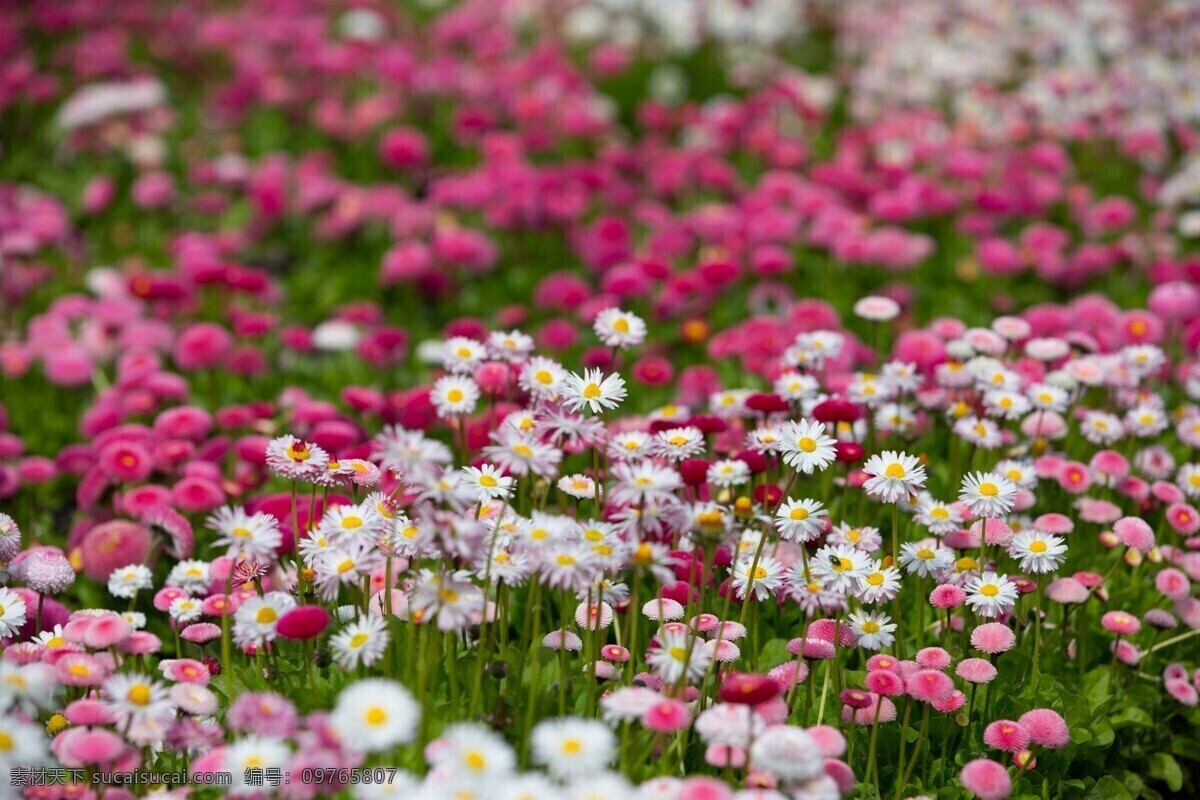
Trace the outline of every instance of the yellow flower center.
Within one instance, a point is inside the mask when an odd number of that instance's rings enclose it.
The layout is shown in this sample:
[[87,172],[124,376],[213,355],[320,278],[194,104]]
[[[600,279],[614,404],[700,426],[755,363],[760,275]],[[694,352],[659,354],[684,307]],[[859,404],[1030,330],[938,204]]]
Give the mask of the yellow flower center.
[[75,664],[68,668],[68,672],[74,676],[85,677],[90,674],[88,669],[86,666],[79,664]]
[[808,518],[809,512],[803,507],[796,507],[790,513],[790,519],[798,521],[802,521]]
[[885,471],[885,477],[892,479],[902,479],[906,476],[906,472],[903,466],[898,463],[893,463],[888,466]]
[[355,562],[351,559],[347,558],[337,565],[337,570],[338,574],[344,574],[354,569],[355,567]]
[[653,550],[649,544],[643,543],[635,550],[632,560],[641,567],[649,566],[653,560]]
[[246,528],[242,527],[237,527],[232,530],[233,537],[243,539],[252,537],[252,532]]
[[442,588],[438,593],[439,598],[443,601],[452,603],[457,601],[459,597],[458,593],[451,589],[447,588]]
[[688,441],[687,437],[681,435],[677,435],[672,437],[668,441],[670,445],[677,446],[681,446],[685,445]]
[[600,541],[604,538],[604,534],[600,530],[592,528],[584,532],[584,538],[592,542]]
[[797,443],[797,447],[804,452],[811,453],[815,451],[817,445],[814,439],[810,437],[801,437]]
[[369,637],[366,633],[359,633],[352,637],[349,643],[350,647],[357,649],[366,643]]
[[628,321],[622,317],[616,319],[611,326],[617,331],[623,333],[627,333],[630,327]]
[[570,566],[574,565],[576,560],[573,556],[566,554],[560,554],[556,560],[559,565],[566,566]]
[[482,770],[485,765],[485,759],[481,753],[477,751],[470,751],[465,756],[465,761],[468,767],[474,770]]
[[145,706],[149,704],[151,695],[150,687],[144,684],[139,683],[132,686],[129,690],[126,698],[132,703],[139,706]]
[[550,385],[553,381],[553,377],[549,371],[543,369],[538,371],[534,375],[534,379],[544,385]]
[[268,624],[274,622],[277,618],[276,611],[272,608],[268,606],[262,608],[257,612],[256,617],[257,622],[261,624]]
[[522,456],[527,458],[533,456],[533,451],[527,446],[523,444],[518,444],[512,447],[513,451]]
[[1043,553],[1047,551],[1047,545],[1044,541],[1036,540],[1029,544],[1029,551],[1035,553]]
[[598,385],[594,383],[590,383],[582,390],[583,397],[590,399],[595,399],[601,395],[601,391]]
[[480,485],[484,487],[491,488],[497,486],[497,480],[490,475],[486,474],[482,474],[478,480]]
[[768,572],[763,566],[758,566],[752,570],[747,570],[746,574],[748,578],[753,574],[754,580],[762,580],[768,576]]
[[365,715],[365,719],[367,723],[374,726],[378,726],[384,723],[387,719],[386,711],[380,707],[376,706],[369,709]]
[[875,622],[871,620],[868,620],[862,623],[861,628],[864,633],[871,634],[879,632],[880,626]]
[[0,751],[7,752],[14,750],[14,739],[7,733],[0,731]]
[[296,461],[306,461],[310,456],[310,451],[306,444],[299,442],[290,444],[286,451],[287,457]]
[[562,749],[564,752],[572,754],[580,752],[582,749],[582,744],[580,740],[575,738],[569,738],[563,742]]
[[446,393],[446,398],[449,402],[456,403],[461,402],[464,396],[463,392],[459,389],[453,388]]
[[342,519],[342,527],[353,529],[361,527],[363,524],[363,520],[356,516],[348,516]]
[[964,557],[956,560],[956,570],[960,572],[968,571],[978,568],[978,562],[974,559],[970,557]]
[[1015,469],[1011,469],[1006,472],[1005,476],[1009,479],[1015,482],[1019,481],[1022,476],[1020,471]]
[[979,485],[978,490],[981,495],[987,497],[995,497],[998,493],[998,488],[994,483],[988,482],[984,482]]
[[[66,642],[61,636],[54,636],[45,642],[45,648],[53,649],[65,646]],[[0,614],[2,614],[2,607],[0,607]]]
[[472,353],[471,349],[464,347],[462,347],[457,350],[457,354],[460,358],[467,359],[471,357]]
[[934,558],[935,554],[933,550],[929,548],[921,548],[916,552],[917,557],[924,560],[928,560]]
[[884,575],[881,573],[873,573],[865,580],[869,585],[877,587],[882,585],[884,582]]
[[994,584],[985,584],[980,587],[979,592],[981,594],[988,597],[993,597],[999,594],[999,588]]
[[930,510],[930,517],[934,519],[944,520],[949,518],[949,511],[944,508],[938,507]]
[[671,658],[678,661],[683,661],[687,659],[687,653],[685,648],[679,647],[673,647],[668,651]]

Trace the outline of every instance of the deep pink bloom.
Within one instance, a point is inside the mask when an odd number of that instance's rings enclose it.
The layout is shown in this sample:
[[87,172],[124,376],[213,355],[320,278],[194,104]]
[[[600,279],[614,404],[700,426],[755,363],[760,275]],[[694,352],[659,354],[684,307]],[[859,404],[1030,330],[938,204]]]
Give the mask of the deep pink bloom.
[[989,661],[979,658],[968,658],[959,662],[955,669],[957,675],[970,683],[977,684],[986,684],[994,680],[998,673],[997,668]]
[[1015,635],[1009,627],[999,622],[989,622],[979,626],[972,631],[970,638],[972,646],[976,649],[992,655],[1006,652],[1015,646]]
[[208,683],[211,676],[206,666],[202,663],[193,659],[165,659],[159,663],[159,668],[167,679],[176,682],[203,685]]
[[647,728],[661,733],[677,731],[688,725],[690,717],[686,706],[677,700],[664,698],[647,709],[642,716],[642,722]]
[[141,525],[125,520],[113,520],[93,527],[86,535],[81,544],[80,553],[84,572],[93,580],[104,583],[114,570],[130,564],[143,563],[150,550],[151,540],[149,532]]
[[934,646],[925,648],[917,652],[915,659],[921,666],[927,669],[940,670],[946,669],[952,662],[952,658],[948,652],[942,648]]
[[929,599],[930,603],[935,607],[945,609],[957,607],[961,605],[966,599],[966,591],[960,587],[948,584],[935,587],[931,593]]
[[1033,742],[1049,749],[1057,749],[1066,745],[1069,741],[1069,729],[1064,719],[1056,712],[1050,709],[1036,709],[1025,713],[1020,717],[1019,721],[1028,731]]
[[1008,752],[1015,752],[1025,749],[1030,741],[1030,734],[1020,723],[1009,720],[997,720],[986,727],[983,734],[983,741],[987,746]]
[[980,758],[968,762],[960,772],[960,780],[966,789],[983,800],[1003,800],[1011,793],[1012,783],[1007,771],[1003,765],[993,760]]
[[1113,528],[1114,532],[1125,546],[1145,553],[1154,548],[1154,531],[1143,519],[1136,517],[1125,517],[1115,522]]
[[1137,617],[1124,611],[1116,610],[1105,613],[1101,618],[1101,623],[1103,627],[1111,632],[1121,635],[1134,635],[1141,629],[1141,624]]
[[863,680],[866,688],[877,695],[890,696],[898,696],[904,693],[906,689],[905,680],[896,672],[885,669],[869,671]]
[[324,608],[314,605],[307,605],[293,608],[281,616],[276,625],[276,632],[284,638],[296,640],[312,639],[318,636],[327,628],[331,621],[330,615]]
[[954,685],[952,679],[942,672],[931,669],[924,669],[916,672],[907,679],[906,687],[909,696],[919,701],[930,703],[947,699],[954,693]]

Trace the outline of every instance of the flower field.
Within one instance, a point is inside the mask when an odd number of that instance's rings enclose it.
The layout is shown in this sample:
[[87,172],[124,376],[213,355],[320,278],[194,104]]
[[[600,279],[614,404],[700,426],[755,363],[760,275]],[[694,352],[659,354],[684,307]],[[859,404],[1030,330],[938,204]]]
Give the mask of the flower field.
[[419,800],[1163,800],[1200,794],[1200,23],[1200,5],[1184,0],[196,0],[0,2],[0,799],[415,798]]

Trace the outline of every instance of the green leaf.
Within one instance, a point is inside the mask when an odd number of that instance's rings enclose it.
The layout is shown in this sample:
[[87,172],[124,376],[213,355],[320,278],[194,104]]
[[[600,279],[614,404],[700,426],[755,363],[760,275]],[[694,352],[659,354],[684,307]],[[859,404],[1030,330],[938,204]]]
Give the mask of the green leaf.
[[1149,757],[1149,773],[1152,777],[1162,780],[1172,792],[1181,790],[1183,780],[1183,772],[1175,758],[1166,753],[1158,752]]
[[1109,774],[1100,779],[1086,796],[1087,800],[1132,800],[1132,796],[1126,786]]
[[1111,697],[1110,684],[1110,676],[1108,668],[1098,669],[1093,670],[1085,675],[1082,684],[1082,694],[1087,699],[1090,709],[1094,712]]
[[1140,727],[1150,727],[1153,723],[1153,719],[1147,712],[1135,706],[1126,706],[1117,713],[1110,717],[1111,724],[1114,729],[1118,729],[1129,726]]

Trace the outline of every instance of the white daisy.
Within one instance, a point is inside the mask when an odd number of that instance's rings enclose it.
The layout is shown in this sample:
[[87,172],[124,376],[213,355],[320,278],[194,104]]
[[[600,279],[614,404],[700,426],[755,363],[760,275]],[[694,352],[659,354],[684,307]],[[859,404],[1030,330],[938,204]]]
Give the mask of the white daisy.
[[443,366],[447,371],[455,373],[469,373],[479,366],[487,356],[487,349],[482,343],[466,337],[459,336],[448,339],[441,345],[441,358]]
[[132,564],[115,570],[110,574],[107,584],[108,592],[115,597],[126,598],[132,598],[140,591],[153,588],[152,572],[148,567],[142,564]]
[[614,409],[627,397],[624,379],[617,373],[606,376],[598,369],[588,369],[581,375],[572,372],[565,380],[562,387],[563,404],[568,410],[580,411],[586,407],[594,414],[598,414],[607,409]]
[[970,579],[965,587],[968,594],[966,601],[980,616],[990,618],[999,616],[1008,611],[1014,606],[1018,598],[1018,591],[1015,584],[1010,581],[1006,575],[998,575],[992,572],[984,572],[983,574]]
[[0,588],[0,638],[14,637],[26,623],[26,604],[23,598],[7,588]]
[[433,385],[430,398],[439,416],[443,418],[468,415],[474,411],[480,396],[479,387],[472,378],[462,375],[446,375],[436,381]]
[[619,347],[624,348],[640,344],[645,340],[647,333],[647,326],[642,319],[631,313],[615,308],[610,308],[599,312],[594,320],[593,327],[596,334],[603,344],[608,347]]
[[784,567],[778,560],[764,553],[760,555],[756,565],[752,556],[746,557],[735,566],[732,574],[734,587],[739,599],[744,599],[748,591],[752,591],[756,600],[762,601],[773,595],[783,583]]
[[849,614],[849,622],[855,634],[857,645],[869,650],[880,650],[890,646],[895,640],[893,632],[898,628],[885,613],[856,613]]
[[351,670],[360,664],[370,667],[385,653],[389,639],[388,623],[379,614],[369,614],[360,617],[330,638],[329,645],[336,663],[344,669]]
[[461,469],[468,483],[474,491],[478,502],[483,502],[487,500],[507,498],[511,495],[515,480],[505,475],[493,465],[484,464],[479,468],[469,466]]
[[868,604],[885,603],[894,598],[900,589],[900,572],[893,566],[884,567],[881,561],[875,561],[864,575],[858,580],[857,595],[862,602]]
[[836,440],[825,434],[825,423],[804,420],[797,422],[785,422],[779,429],[781,439],[779,449],[785,463],[806,475],[823,470],[836,460]]
[[569,717],[540,721],[532,730],[531,741],[534,761],[544,766],[556,777],[574,778],[594,774],[603,770],[614,757],[616,750],[616,737],[606,725],[598,721]]
[[728,488],[741,485],[748,481],[751,474],[749,466],[742,459],[723,459],[714,462],[710,465],[706,475],[706,480],[710,485],[724,488]]
[[422,709],[410,692],[398,682],[383,678],[373,678],[355,682],[341,690],[329,719],[330,727],[350,750],[359,750],[371,753],[381,752],[414,741]]
[[165,686],[146,675],[138,673],[117,673],[106,679],[102,685],[106,706],[121,726],[150,719],[162,719],[171,715],[174,709],[168,697],[168,691]]
[[1067,548],[1062,537],[1030,529],[1019,533],[1014,537],[1009,546],[1009,552],[1012,557],[1019,559],[1021,570],[1026,572],[1045,573],[1054,571],[1065,561]]
[[675,461],[681,461],[699,454],[704,451],[706,445],[703,433],[697,427],[687,426],[663,430],[656,434],[652,443],[654,454]]
[[1015,502],[1017,487],[1013,482],[1002,476],[991,472],[986,473],[976,472],[963,477],[959,499],[977,516],[989,518],[1000,518],[1012,511]]
[[814,541],[824,532],[824,525],[828,512],[819,501],[808,499],[789,499],[777,509],[774,524],[783,540],[802,543]]
[[206,520],[206,525],[219,534],[213,545],[228,547],[227,555],[232,558],[247,556],[260,561],[273,561],[282,538],[278,520],[270,514],[262,513],[248,514],[243,507],[226,506],[218,510]]
[[925,577],[939,573],[954,563],[954,552],[933,540],[929,539],[921,542],[901,544],[899,558],[899,564],[910,573]]
[[518,378],[518,385],[525,391],[535,398],[553,399],[557,396],[562,385],[567,376],[566,370],[557,362],[541,356],[535,356],[524,365]]
[[926,477],[925,470],[916,457],[894,451],[885,451],[881,454],[873,455],[864,465],[863,470],[869,477],[864,483],[864,488],[870,495],[878,497],[884,502],[893,503],[917,493],[923,488]]
[[532,337],[518,330],[513,330],[508,332],[497,331],[490,334],[487,343],[488,348],[493,358],[512,363],[522,363],[533,350],[535,345]]
[[277,591],[267,593],[260,597],[252,597],[242,602],[234,613],[234,637],[240,645],[252,645],[259,646],[265,642],[273,641],[277,636],[276,625],[280,616],[296,606],[296,602],[288,593]]
[[809,567],[814,577],[823,584],[828,591],[846,592],[852,590],[858,580],[866,576],[870,568],[871,560],[867,554],[857,548],[838,545],[826,545],[818,550],[809,561]]

